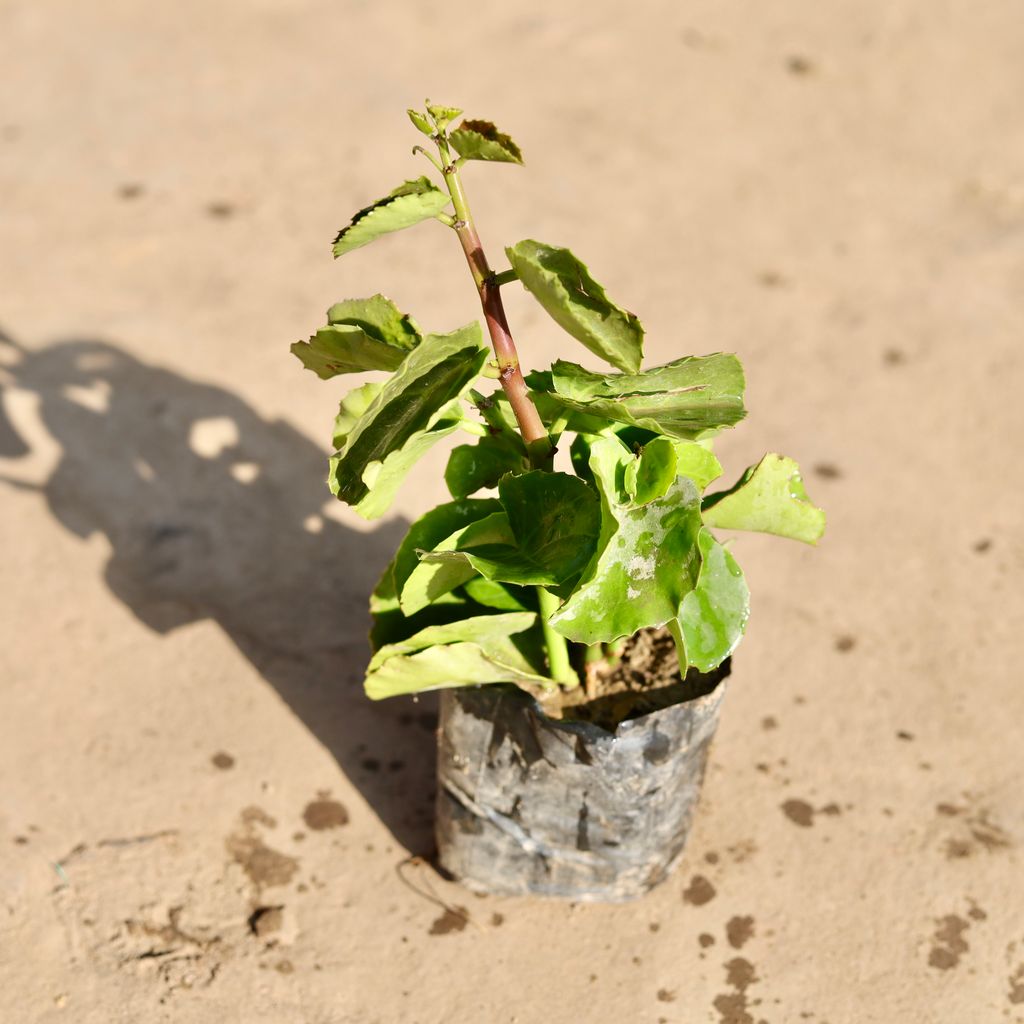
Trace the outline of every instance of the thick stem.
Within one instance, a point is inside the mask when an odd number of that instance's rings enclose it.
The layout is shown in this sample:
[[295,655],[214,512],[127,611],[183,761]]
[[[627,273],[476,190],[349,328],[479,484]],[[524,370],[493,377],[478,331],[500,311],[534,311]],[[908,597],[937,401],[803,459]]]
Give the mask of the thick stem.
[[576,687],[579,683],[579,677],[572,667],[569,658],[568,643],[565,637],[555,631],[550,625],[548,620],[559,607],[559,599],[542,587],[537,587],[540,617],[546,649],[547,649],[549,673],[551,677],[568,688]]
[[500,293],[500,284],[490,269],[471,215],[456,165],[452,162],[446,139],[442,136],[436,140],[444,163],[443,173],[455,210],[454,228],[460,241],[476,286],[498,366],[500,382],[515,416],[533,465],[539,468],[550,468],[554,452],[549,436],[530,397],[519,363],[517,351],[509,328]]

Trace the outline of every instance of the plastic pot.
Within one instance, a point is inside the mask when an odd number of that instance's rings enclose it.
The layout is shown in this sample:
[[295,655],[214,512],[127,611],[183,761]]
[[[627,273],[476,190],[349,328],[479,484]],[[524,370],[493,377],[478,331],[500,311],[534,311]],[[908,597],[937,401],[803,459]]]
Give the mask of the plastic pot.
[[710,744],[716,730],[729,669],[727,663],[713,675],[690,677],[677,688],[682,699],[658,710],[624,720],[612,731],[587,721],[553,720],[534,701],[515,687],[487,686],[446,690],[441,695],[436,830],[440,865],[473,891],[504,895],[536,895],[584,901],[622,901],[637,898],[669,876],[682,854],[701,787]]

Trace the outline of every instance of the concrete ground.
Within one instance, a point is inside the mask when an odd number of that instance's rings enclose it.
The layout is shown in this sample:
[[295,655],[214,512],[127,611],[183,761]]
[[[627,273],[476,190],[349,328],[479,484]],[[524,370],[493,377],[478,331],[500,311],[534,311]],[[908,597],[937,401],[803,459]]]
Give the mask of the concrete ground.
[[[5,1022],[325,1024],[702,1024],[998,1024],[1024,1021],[1024,794],[1021,751],[1022,487],[1014,462],[1024,430],[1021,336],[1024,329],[1024,20],[1015,2],[645,2],[373,4],[353,0],[3,1],[0,5],[0,308],[3,402],[0,424],[0,968]],[[331,502],[322,482],[331,418],[343,385],[320,383],[287,353],[337,299],[384,290],[430,330],[450,330],[477,314],[455,240],[428,224],[333,263],[328,242],[353,211],[422,167],[403,111],[427,95],[495,121],[524,147],[526,168],[475,165],[466,172],[482,236],[493,251],[524,236],[571,246],[648,328],[650,363],[724,348],[747,364],[749,419],[720,445],[729,478],[770,448],[798,457],[830,527],[818,551],[759,536],[734,542],[755,596],[689,851],[678,874],[642,902],[618,907],[475,898],[413,856],[429,853],[434,701],[369,704],[360,693],[366,594],[407,521],[443,498],[440,451],[413,474],[389,520],[367,525]],[[577,353],[522,292],[506,289],[525,364]]]

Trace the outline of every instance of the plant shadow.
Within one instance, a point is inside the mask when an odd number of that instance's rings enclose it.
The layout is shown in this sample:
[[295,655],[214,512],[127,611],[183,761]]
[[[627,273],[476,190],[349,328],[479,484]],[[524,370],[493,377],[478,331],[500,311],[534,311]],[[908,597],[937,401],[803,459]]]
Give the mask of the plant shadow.
[[[235,394],[144,362],[108,342],[76,338],[30,352],[0,333],[7,381],[37,397],[40,422],[61,449],[54,469],[39,487],[6,477],[8,485],[38,489],[60,524],[80,538],[102,532],[112,549],[103,574],[110,589],[146,626],[160,634],[206,618],[215,621],[333,757],[398,841],[411,853],[430,854],[437,700],[368,702],[360,685],[369,651],[367,597],[407,526],[399,519],[361,533],[320,514],[328,500],[325,453],[284,421],[268,421]],[[15,462],[32,451],[0,404],[0,456]]]

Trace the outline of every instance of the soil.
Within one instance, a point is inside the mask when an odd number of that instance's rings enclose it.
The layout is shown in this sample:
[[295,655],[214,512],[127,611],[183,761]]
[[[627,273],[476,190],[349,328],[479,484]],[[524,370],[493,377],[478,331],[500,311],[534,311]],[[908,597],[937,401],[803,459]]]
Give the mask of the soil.
[[585,667],[585,684],[571,690],[564,690],[539,702],[550,717],[589,722],[613,732],[620,723],[709,693],[730,673],[729,659],[712,673],[703,674],[692,669],[681,679],[675,644],[667,629],[646,629],[624,641],[621,653],[615,660],[591,663]]

